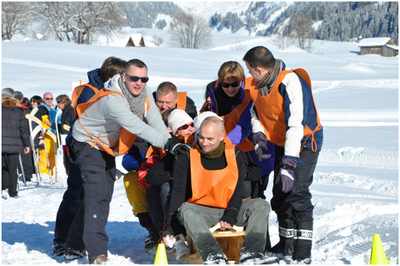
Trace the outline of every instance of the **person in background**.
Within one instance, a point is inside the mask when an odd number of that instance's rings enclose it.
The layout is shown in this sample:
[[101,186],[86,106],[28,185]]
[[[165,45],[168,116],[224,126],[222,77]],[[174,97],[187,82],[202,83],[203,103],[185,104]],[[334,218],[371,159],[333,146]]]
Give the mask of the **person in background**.
[[254,103],[255,110],[262,125],[266,130],[269,141],[276,145],[276,159],[274,175],[273,197],[271,201],[272,209],[276,212],[278,217],[280,241],[272,248],[272,252],[283,258],[288,263],[296,263],[311,264],[311,257],[313,226],[313,206],[311,200],[310,186],[313,180],[313,175],[317,162],[323,139],[323,131],[311,89],[311,80],[306,70],[300,68],[296,69],[286,69],[284,62],[274,57],[270,50],[263,46],[257,46],[247,51],[243,58],[251,76],[247,78],[245,84]]
[[64,155],[63,159],[64,165],[67,175],[69,174],[70,165],[69,167],[70,161],[68,155],[68,149],[66,143],[66,138],[70,131],[76,118],[75,114],[75,110],[71,104],[71,99],[67,95],[63,94],[56,97],[57,107],[62,113],[60,117],[59,121],[57,121],[58,125],[57,127],[59,131],[59,135],[61,140],[61,144],[63,149],[63,155]]
[[[23,153],[20,153],[20,160],[18,165],[19,173],[23,174],[24,182],[30,182],[33,174],[34,172],[34,163],[33,159],[32,152],[26,153],[21,152]],[[30,113],[31,109],[30,102],[29,104],[29,99],[26,98],[21,91],[15,91],[14,93],[14,97],[17,101],[17,107],[21,109],[24,112],[24,118],[26,114]],[[29,123],[29,121],[26,122]]]
[[41,175],[47,175],[50,179],[55,176],[56,156],[57,139],[56,138],[55,123],[56,111],[55,107],[53,103],[54,98],[52,92],[45,92],[43,95],[43,100],[42,104],[38,106],[38,110],[34,115],[40,119],[41,121],[42,132],[38,138],[38,149],[39,147],[38,165],[39,171]]
[[35,95],[30,98],[30,102],[32,107],[32,109],[37,108],[43,103],[43,101],[42,97],[39,96],[39,95]]
[[17,169],[19,161],[19,154],[22,153],[28,154],[30,150],[29,132],[27,120],[25,119],[23,111],[17,107],[17,101],[14,97],[14,90],[10,88],[4,88],[2,91],[2,198],[7,199],[9,197],[15,198],[18,196],[17,187]]

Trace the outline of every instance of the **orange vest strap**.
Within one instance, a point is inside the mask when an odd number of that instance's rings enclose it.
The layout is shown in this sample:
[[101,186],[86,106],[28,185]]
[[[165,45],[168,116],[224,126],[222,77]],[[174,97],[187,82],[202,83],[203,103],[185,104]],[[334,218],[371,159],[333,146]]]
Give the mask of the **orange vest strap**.
[[248,105],[251,101],[251,99],[250,94],[248,90],[244,90],[244,97],[241,103],[234,108],[231,112],[223,116],[224,121],[224,125],[226,132],[229,132],[234,129],[234,128],[240,119],[241,116],[244,111]]
[[[80,117],[85,111],[88,108],[94,103],[100,99],[105,96],[112,95],[121,95],[121,93],[104,89],[99,89],[88,83],[87,83],[74,88],[72,95],[72,104],[75,108],[77,116]],[[78,104],[78,99],[84,89],[90,89],[93,91],[94,95],[86,102]]]
[[177,103],[177,108],[183,110],[187,109],[186,108],[187,100],[187,92],[178,92],[177,94],[178,98]]

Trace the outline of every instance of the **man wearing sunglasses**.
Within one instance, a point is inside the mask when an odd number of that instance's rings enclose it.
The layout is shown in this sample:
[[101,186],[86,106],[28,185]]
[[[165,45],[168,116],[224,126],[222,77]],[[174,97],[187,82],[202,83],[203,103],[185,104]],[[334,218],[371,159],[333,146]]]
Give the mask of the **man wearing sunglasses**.
[[145,88],[148,81],[148,69],[145,63],[138,59],[132,59],[126,63],[126,67],[123,73],[114,75],[111,79],[105,81],[104,86],[107,95],[100,98],[87,108],[78,117],[72,129],[72,137],[69,146],[81,172],[83,181],[84,222],[83,237],[85,247],[88,251],[89,263],[98,263],[107,261],[107,252],[108,238],[105,228],[108,217],[110,204],[113,192],[115,177],[115,157],[120,151],[114,149],[120,146],[122,135],[129,136],[129,143],[133,141],[135,136],[145,140],[156,147],[164,148],[170,152],[178,152],[183,147],[177,140],[171,139],[167,129],[162,120],[159,110]]

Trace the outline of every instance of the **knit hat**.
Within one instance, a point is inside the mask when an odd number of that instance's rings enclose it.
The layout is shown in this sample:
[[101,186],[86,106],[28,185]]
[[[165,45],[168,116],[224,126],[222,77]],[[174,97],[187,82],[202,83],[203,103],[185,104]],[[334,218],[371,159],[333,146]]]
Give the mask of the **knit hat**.
[[175,109],[169,114],[168,119],[168,127],[173,131],[171,132],[175,135],[178,128],[186,124],[188,124],[193,123],[193,119],[183,110],[179,109]]
[[2,91],[2,97],[9,97],[14,98],[14,90],[11,88],[3,88]]
[[216,117],[222,120],[223,120],[222,118],[215,113],[210,111],[206,111],[199,114],[199,115],[195,117],[194,121],[194,125],[197,131],[198,130],[199,130],[202,123],[206,118],[211,117]]

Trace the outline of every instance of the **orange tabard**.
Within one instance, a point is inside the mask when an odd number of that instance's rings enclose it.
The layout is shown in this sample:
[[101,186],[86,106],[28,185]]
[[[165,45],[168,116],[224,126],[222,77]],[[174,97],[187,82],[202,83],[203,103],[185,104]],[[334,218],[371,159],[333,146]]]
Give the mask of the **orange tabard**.
[[[246,85],[246,90],[249,90],[251,98],[253,101],[260,121],[267,131],[266,134],[267,138],[273,143],[280,146],[284,146],[285,142],[286,130],[284,106],[284,99],[279,91],[279,87],[285,76],[289,73],[294,72],[307,83],[310,90],[311,88],[311,81],[308,74],[304,69],[299,68],[297,69],[281,71],[272,86],[268,95],[262,96],[256,86],[254,79],[251,77],[246,78],[245,87]],[[319,117],[317,112],[317,125],[315,129],[310,129],[306,124],[304,128],[304,136],[312,136],[313,140],[313,145],[315,144],[314,133],[321,129]]]
[[208,170],[203,167],[201,161],[201,155],[197,148],[191,149],[190,152],[191,183],[192,189],[192,196],[188,201],[188,202],[201,205],[218,208],[227,208],[229,202],[235,190],[237,184],[239,172],[237,166],[235,152],[233,144],[226,138],[225,141],[225,157],[228,165],[224,168],[219,170]]
[[[86,109],[96,102],[102,98],[106,96],[113,95],[121,95],[121,93],[108,90],[104,89],[99,89],[95,87],[88,83],[75,87],[72,94],[72,104],[75,108],[76,113],[78,118],[84,113]],[[91,139],[90,144],[95,146],[113,156],[121,155],[127,153],[135,141],[137,136],[127,130],[123,128],[120,129],[119,139],[116,147],[111,147],[101,141],[99,137],[93,135],[81,124],[82,127],[86,132]],[[78,99],[84,89],[89,89],[93,91],[94,95],[87,101],[83,103],[78,103]],[[149,108],[148,98],[146,98],[145,103],[145,108],[146,112]]]
[[178,98],[177,103],[177,109],[184,110],[186,109],[187,95],[187,93],[185,92],[178,92],[177,94]]

